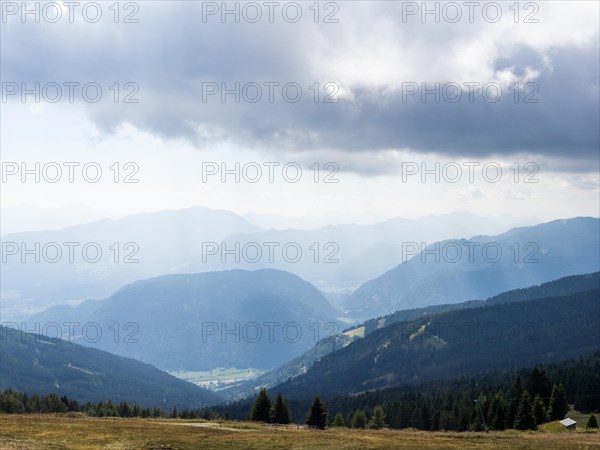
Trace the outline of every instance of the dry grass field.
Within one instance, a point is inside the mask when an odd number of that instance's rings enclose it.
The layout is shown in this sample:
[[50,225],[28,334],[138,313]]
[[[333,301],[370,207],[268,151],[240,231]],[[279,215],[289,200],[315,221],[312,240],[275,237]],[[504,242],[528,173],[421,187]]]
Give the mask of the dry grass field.
[[420,448],[453,449],[475,448],[522,449],[585,449],[600,448],[600,433],[576,432],[519,432],[511,430],[503,432],[476,433],[425,432],[413,430],[367,430],[331,429],[320,431],[293,428],[278,429],[256,424],[240,422],[227,422],[219,423],[199,421],[147,419],[93,418],[81,414],[73,415],[10,415],[0,414],[0,448],[4,450],[23,449],[184,449],[282,449],[411,449]]

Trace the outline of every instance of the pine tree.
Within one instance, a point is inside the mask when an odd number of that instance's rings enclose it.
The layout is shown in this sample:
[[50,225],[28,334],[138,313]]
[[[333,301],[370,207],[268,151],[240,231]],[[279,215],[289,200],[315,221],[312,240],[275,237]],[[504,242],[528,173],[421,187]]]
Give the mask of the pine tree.
[[516,429],[522,430],[531,429],[535,429],[536,425],[535,418],[531,401],[528,391],[524,389],[515,418],[514,427]]
[[344,418],[340,412],[339,412],[335,415],[332,426],[333,425],[335,427],[343,427],[345,426],[345,422]]
[[382,407],[376,406],[373,410],[373,414],[371,419],[368,424],[369,428],[376,429],[380,429],[386,427],[385,417],[385,413]]
[[586,428],[598,428],[598,422],[594,414],[591,414],[586,425]]
[[307,425],[311,426],[315,426],[321,429],[324,429],[327,423],[327,413],[326,408],[318,396],[316,396],[312,404],[308,413],[306,421]]
[[488,417],[489,425],[492,429],[499,430],[504,430],[507,411],[507,405],[501,390],[494,397],[491,402],[488,411]]
[[544,370],[539,368],[535,367],[530,374],[527,380],[525,387],[530,395],[532,399],[539,395],[543,402],[545,407],[547,408],[549,403],[549,399],[551,395],[552,389],[552,384],[546,375]]
[[275,404],[271,411],[271,419],[272,423],[283,424],[289,424],[291,420],[290,419],[289,411],[287,406],[281,394],[278,394],[276,400]]
[[127,402],[122,402],[120,403],[118,408],[120,417],[130,417],[132,416],[132,412],[130,407]]
[[548,416],[550,420],[562,420],[565,416],[569,409],[565,391],[564,387],[561,383],[559,386],[554,385],[553,388],[548,409]]
[[533,413],[536,420],[536,426],[547,422],[548,420],[547,411],[546,407],[539,394],[535,396],[532,406],[533,408]]
[[357,410],[354,414],[352,418],[351,423],[352,428],[360,428],[364,429],[367,425],[367,421],[366,417],[365,412],[361,410]]
[[171,414],[171,418],[177,418],[178,416],[178,412],[176,406],[174,406]]
[[250,421],[266,422],[270,422],[271,406],[271,401],[266,389],[262,389],[256,399],[249,417]]
[[509,402],[508,412],[505,424],[507,428],[513,428],[517,412],[522,395],[523,389],[521,382],[520,376],[517,375],[511,387]]

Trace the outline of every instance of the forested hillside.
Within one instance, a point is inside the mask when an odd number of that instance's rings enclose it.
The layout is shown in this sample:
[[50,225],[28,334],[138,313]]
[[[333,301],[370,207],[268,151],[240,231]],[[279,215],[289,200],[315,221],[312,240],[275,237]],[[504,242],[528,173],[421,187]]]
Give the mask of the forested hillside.
[[220,396],[212,392],[171,376],[148,364],[58,339],[22,332],[18,330],[0,326],[0,352],[2,363],[0,367],[0,391],[9,388],[34,394],[44,395],[53,393],[59,396],[66,396],[80,402],[110,400],[117,403],[123,401],[145,407],[173,408],[173,406],[195,408],[214,404],[220,400]]
[[305,373],[276,387],[290,398],[308,398],[318,393],[328,397],[358,394],[365,391],[406,384],[415,384],[430,380],[482,373],[489,371],[551,362],[595,351],[600,348],[600,289],[570,295],[494,305],[425,316],[411,322],[399,322],[375,331],[345,347],[324,357]]
[[[532,404],[543,403],[545,416],[539,416],[534,426],[545,421],[563,419],[567,402],[577,410],[586,413],[600,411],[600,353],[596,352],[587,356],[529,368],[524,368],[496,371],[486,374],[449,379],[374,391],[353,396],[336,397],[326,400],[328,415],[331,424],[338,413],[342,416],[344,425],[350,426],[357,411],[364,411],[368,422],[377,406],[383,408],[386,424],[393,428],[403,428],[412,427],[423,430],[483,430],[481,412],[475,400],[480,401],[486,424],[492,429],[513,428],[524,398]],[[248,415],[254,399],[252,398],[215,409],[232,418],[244,419]],[[302,422],[312,400],[298,400],[286,398],[293,422]],[[273,388],[271,395],[279,391]],[[526,423],[521,420],[521,427]]]

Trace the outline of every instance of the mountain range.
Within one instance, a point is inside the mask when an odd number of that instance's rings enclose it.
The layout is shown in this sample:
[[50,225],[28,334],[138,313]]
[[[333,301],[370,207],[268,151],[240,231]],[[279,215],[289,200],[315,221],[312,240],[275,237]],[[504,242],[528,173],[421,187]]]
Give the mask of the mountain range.
[[[129,284],[103,300],[89,300],[74,307],[62,306],[48,309],[28,321],[42,323],[72,321],[80,323],[98,322],[107,335],[116,331],[107,331],[116,324],[122,334],[134,333],[139,342],[132,346],[106,338],[96,343],[81,342],[124,356],[132,357],[166,370],[209,370],[218,367],[273,369],[301,355],[324,336],[338,333],[345,325],[339,320],[366,320],[409,309],[484,299],[504,291],[544,282],[575,273],[596,272],[600,267],[598,234],[599,220],[592,218],[575,218],[528,227],[518,228],[497,236],[480,236],[467,240],[443,241],[432,245],[441,248],[498,248],[503,252],[498,261],[490,262],[478,251],[454,261],[435,259],[436,254],[417,255],[381,276],[362,285],[344,305],[350,318],[334,308],[314,286],[295,275],[274,269],[248,271],[239,269],[206,273],[165,275]],[[438,306],[428,312],[440,311]],[[348,339],[340,337],[342,344]]]
[[403,257],[403,242],[431,241],[467,236],[480,232],[495,233],[506,230],[514,220],[506,217],[486,218],[466,213],[455,213],[412,220],[397,218],[371,225],[337,225],[311,229],[266,230],[231,212],[200,207],[186,209],[137,214],[118,219],[106,219],[58,230],[15,233],[2,236],[2,278],[0,282],[1,308],[4,319],[25,317],[53,305],[107,297],[123,285],[142,279],[168,274],[205,272],[232,269],[254,270],[268,268],[288,271],[302,277],[328,293],[330,300],[337,301],[336,290],[344,295],[362,283],[396,266]]
[[[3,243],[70,242],[92,239],[110,249],[110,241],[126,242],[133,235],[139,245],[139,263],[128,265],[104,260],[96,265],[60,262],[55,264],[8,262],[2,265],[2,300],[4,324],[74,342],[52,346],[62,351],[45,362],[53,370],[32,369],[40,386],[65,385],[65,373],[102,374],[100,368],[92,368],[88,355],[81,357],[85,364],[65,360],[70,351],[96,350],[154,365],[151,370],[208,371],[217,368],[257,369],[270,372],[222,391],[227,399],[238,399],[262,387],[278,389],[294,398],[313,394],[342,395],[513,366],[555,361],[598,349],[600,279],[600,219],[581,217],[510,229],[498,235],[477,235],[468,239],[428,240],[432,236],[451,236],[465,216],[448,215],[411,221],[396,219],[373,225],[339,225],[309,230],[263,230],[232,213],[194,208],[186,210],[137,215],[114,221],[101,221],[66,230],[3,236]],[[207,241],[230,249],[251,244],[291,242],[309,251],[307,260],[264,263],[235,260],[223,261],[218,253],[214,262],[205,261]],[[34,347],[6,347],[15,367],[28,366],[50,341],[37,339]],[[336,243],[338,262],[324,263],[322,251],[326,243]],[[25,316],[4,314],[6,306],[46,310]],[[494,228],[493,221],[471,216],[473,228]],[[373,276],[348,296],[350,280],[357,281]],[[4,371],[14,385],[18,379],[10,367]],[[128,369],[121,361],[118,369],[140,374],[141,368]],[[102,395],[121,396],[122,391],[101,391]],[[103,385],[117,372],[108,372],[99,383]],[[80,399],[89,387],[83,381]],[[500,333],[490,343],[489,333]],[[321,259],[316,262],[315,242]]]
[[[220,241],[233,232],[252,232],[261,230],[236,214],[222,210],[212,210],[201,206],[187,209],[135,214],[119,219],[106,219],[58,230],[9,234],[2,236],[2,277],[1,284],[3,318],[7,318],[34,313],[53,305],[106,297],[124,285],[140,279],[172,273],[190,272],[193,258],[202,253],[202,241]],[[28,255],[23,263],[21,248],[35,251],[37,245],[39,249],[36,253],[39,260],[35,261],[35,254]],[[14,256],[7,251],[9,243],[15,243],[19,248]],[[52,262],[59,252],[50,243],[57,243],[61,256],[56,262]],[[96,249],[100,249],[100,258],[96,261]],[[69,243],[73,249],[71,258],[69,247],[63,243]]]
[[447,303],[455,303],[473,299],[487,298],[501,292],[544,282],[570,275],[600,271],[600,219],[588,217],[578,217],[565,220],[557,220],[535,226],[516,228],[497,236],[476,236],[470,239],[448,240],[426,245],[414,256],[391,270],[361,285],[347,300],[343,305],[349,315],[360,320],[365,320],[404,309]]

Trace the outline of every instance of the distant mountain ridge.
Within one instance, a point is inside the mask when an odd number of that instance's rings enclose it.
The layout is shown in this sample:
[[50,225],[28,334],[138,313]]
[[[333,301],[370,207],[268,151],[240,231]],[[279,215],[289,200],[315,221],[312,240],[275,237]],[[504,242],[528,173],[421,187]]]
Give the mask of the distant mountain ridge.
[[[326,291],[350,290],[392,268],[402,259],[402,243],[406,241],[436,240],[503,231],[508,228],[509,218],[486,218],[467,213],[455,213],[413,220],[397,218],[370,225],[335,225],[311,229],[264,230],[231,212],[200,207],[130,215],[119,219],[105,219],[60,230],[17,233],[2,236],[3,243],[11,243],[11,250],[3,253],[1,291],[3,317],[25,317],[53,305],[79,302],[86,299],[106,297],[122,286],[137,280],[168,274],[205,272],[233,269],[254,270],[268,268],[292,272]],[[30,250],[39,245],[40,262],[34,262],[31,254],[23,264],[19,247],[22,243]],[[83,247],[92,245],[90,253],[93,257],[98,247],[102,253],[99,261],[91,263],[83,258]],[[47,262],[54,256],[55,246],[50,245],[48,257],[41,250],[49,243],[56,243],[63,254],[56,262]],[[69,249],[64,242],[75,242],[73,262],[68,260]],[[261,257],[253,258],[258,249]],[[300,254],[296,261],[295,254],[298,250]]]
[[414,320],[427,315],[452,311],[513,302],[524,301],[543,298],[569,295],[596,289],[600,289],[600,272],[569,276],[536,285],[504,292],[484,300],[473,300],[461,303],[437,305],[409,310],[404,310],[364,322],[365,334],[368,334],[377,329],[397,322]]
[[501,292],[547,281],[565,276],[600,271],[600,219],[579,217],[574,219],[558,220],[530,227],[520,227],[497,236],[476,236],[468,240],[462,239],[433,243],[410,259],[378,277],[365,283],[354,292],[344,305],[350,315],[362,320],[391,313],[398,310],[445,303],[453,303],[492,296]]
[[[199,271],[194,265],[194,259],[201,253],[204,241],[218,241],[235,232],[253,232],[261,230],[232,212],[201,207],[194,207],[185,209],[136,214],[117,219],[104,219],[59,230],[17,233],[2,236],[2,243],[15,243],[19,248],[22,242],[28,250],[37,248],[38,263],[31,254],[23,264],[20,248],[14,256],[3,250],[1,289],[2,293],[2,312],[4,317],[34,313],[49,306],[92,298],[103,298],[124,285],[140,279],[172,273]],[[73,243],[72,258],[65,242]],[[51,262],[57,253],[56,246],[62,254],[55,262]],[[50,243],[57,243],[50,246],[47,254],[42,250]],[[94,262],[99,248],[99,260]]]
[[81,402],[94,402],[110,400],[114,402],[124,401],[146,407],[158,406],[165,410],[169,410],[174,406],[181,408],[199,408],[212,405],[222,400],[219,395],[174,377],[151,366],[132,359],[118,356],[99,350],[82,346],[62,340],[24,332],[16,329],[0,326],[0,352],[2,363],[0,367],[0,391],[9,388],[34,394],[45,395],[51,393],[68,396]]
[[261,268],[271,268],[293,272],[323,290],[330,291],[335,288],[354,289],[364,282],[396,266],[404,257],[406,243],[427,241],[432,242],[439,240],[473,235],[479,233],[495,233],[507,230],[509,226],[506,219],[481,217],[474,214],[462,212],[423,217],[418,219],[407,219],[399,217],[368,225],[348,224],[330,225],[308,230],[294,228],[264,231],[253,233],[237,233],[230,236],[224,241],[226,248],[232,248],[237,242],[241,245],[269,242],[275,242],[280,244],[293,243],[301,248],[304,255],[298,262],[290,263],[278,255],[271,264],[266,257],[255,263],[242,260],[235,264],[230,257],[223,267],[252,269]]

